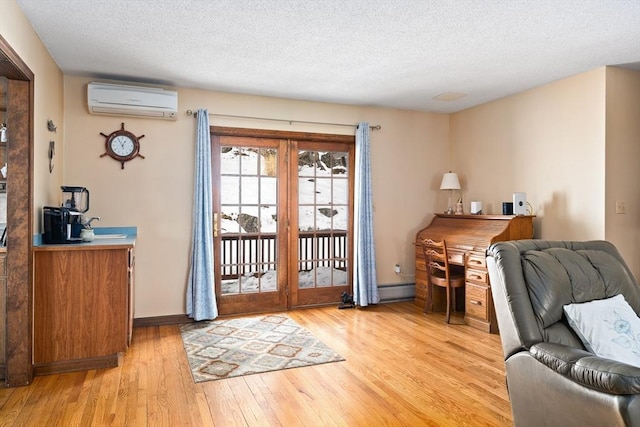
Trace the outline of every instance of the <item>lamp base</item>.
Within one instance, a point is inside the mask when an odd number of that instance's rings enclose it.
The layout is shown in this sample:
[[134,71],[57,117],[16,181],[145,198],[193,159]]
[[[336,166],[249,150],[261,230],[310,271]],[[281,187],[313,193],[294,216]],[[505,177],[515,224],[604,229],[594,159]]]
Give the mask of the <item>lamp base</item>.
[[452,207],[448,207],[448,209],[444,211],[444,214],[451,215],[455,214],[454,213],[454,209]]

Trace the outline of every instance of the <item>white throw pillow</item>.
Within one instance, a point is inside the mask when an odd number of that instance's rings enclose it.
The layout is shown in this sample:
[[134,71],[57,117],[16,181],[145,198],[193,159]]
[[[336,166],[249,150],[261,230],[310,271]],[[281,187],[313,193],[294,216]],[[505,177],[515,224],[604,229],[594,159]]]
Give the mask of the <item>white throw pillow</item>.
[[563,307],[570,325],[581,339],[587,349],[598,356],[640,367],[640,319],[621,294],[610,298],[583,303],[570,304]]

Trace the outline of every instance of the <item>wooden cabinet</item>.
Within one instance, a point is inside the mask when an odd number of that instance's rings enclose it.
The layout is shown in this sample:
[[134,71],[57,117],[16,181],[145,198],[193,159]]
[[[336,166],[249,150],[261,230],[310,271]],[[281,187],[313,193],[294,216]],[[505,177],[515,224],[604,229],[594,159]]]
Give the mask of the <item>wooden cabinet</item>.
[[[415,304],[423,307],[426,301],[427,289],[427,276],[424,258],[420,242],[426,237],[437,241],[446,239],[450,264],[465,266],[465,287],[464,308],[460,304],[457,309],[465,309],[465,322],[469,325],[487,332],[498,333],[486,263],[485,252],[489,245],[498,241],[526,239],[533,238],[533,216],[473,215],[452,215],[436,214],[428,227],[419,231],[416,237],[416,277]],[[434,293],[434,311],[443,311],[446,306],[444,298],[438,293]]]
[[103,245],[64,247],[66,246],[40,246],[34,252],[34,337],[33,356],[36,374],[43,374],[117,366],[120,353],[125,352],[130,342],[133,322],[133,304],[134,250],[132,245]]

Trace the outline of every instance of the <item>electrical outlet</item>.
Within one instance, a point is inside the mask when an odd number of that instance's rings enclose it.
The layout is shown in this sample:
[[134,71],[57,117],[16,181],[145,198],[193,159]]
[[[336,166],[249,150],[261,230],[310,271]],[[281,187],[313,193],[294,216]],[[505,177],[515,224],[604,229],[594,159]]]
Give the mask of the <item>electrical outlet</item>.
[[395,264],[394,268],[394,272],[398,274],[401,272],[401,269],[399,264]]
[[618,214],[626,214],[626,205],[625,201],[616,201],[615,208],[615,213]]

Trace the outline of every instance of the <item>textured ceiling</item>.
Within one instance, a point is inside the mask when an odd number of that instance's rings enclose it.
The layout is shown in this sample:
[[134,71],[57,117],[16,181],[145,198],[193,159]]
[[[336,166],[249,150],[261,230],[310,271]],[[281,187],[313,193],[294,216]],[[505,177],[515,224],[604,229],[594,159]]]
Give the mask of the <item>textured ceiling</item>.
[[[438,112],[454,112],[605,65],[630,64],[640,70],[640,0],[224,0],[16,0],[64,74],[299,99]],[[445,92],[466,93],[466,97],[450,102],[432,99]]]

